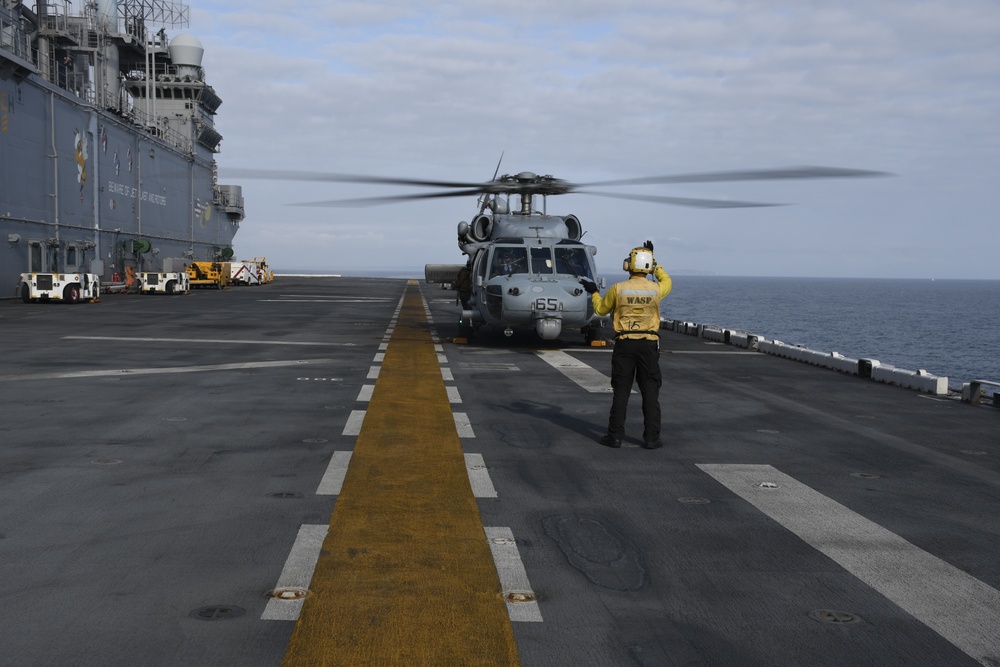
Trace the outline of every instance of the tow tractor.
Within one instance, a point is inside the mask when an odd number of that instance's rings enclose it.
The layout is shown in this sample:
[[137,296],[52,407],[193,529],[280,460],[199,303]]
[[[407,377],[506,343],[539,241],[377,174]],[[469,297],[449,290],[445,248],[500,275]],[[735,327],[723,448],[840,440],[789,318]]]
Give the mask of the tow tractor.
[[21,300],[25,303],[29,303],[33,301],[63,301],[67,303],[76,303],[83,299],[92,302],[98,301],[100,294],[100,280],[98,274],[88,273],[43,273],[21,273],[19,288]]
[[230,275],[230,268],[227,263],[219,262],[213,262],[193,261],[188,267],[186,271],[190,280],[190,285],[194,287],[208,287],[218,289],[227,288],[231,282]]
[[145,294],[159,293],[168,294],[187,294],[190,290],[190,277],[186,271],[179,272],[140,272],[139,277],[139,292]]

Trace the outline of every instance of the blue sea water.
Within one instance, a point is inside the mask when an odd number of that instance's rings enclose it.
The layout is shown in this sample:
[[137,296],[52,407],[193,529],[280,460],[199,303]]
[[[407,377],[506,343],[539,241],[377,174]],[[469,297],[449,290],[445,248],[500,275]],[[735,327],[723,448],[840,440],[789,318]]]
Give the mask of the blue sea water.
[[1000,381],[1000,281],[734,277],[673,275],[673,290],[662,304],[663,317],[742,330],[824,352],[836,351],[852,358],[868,358],[909,370],[923,369],[938,376],[947,376],[952,388],[973,379]]

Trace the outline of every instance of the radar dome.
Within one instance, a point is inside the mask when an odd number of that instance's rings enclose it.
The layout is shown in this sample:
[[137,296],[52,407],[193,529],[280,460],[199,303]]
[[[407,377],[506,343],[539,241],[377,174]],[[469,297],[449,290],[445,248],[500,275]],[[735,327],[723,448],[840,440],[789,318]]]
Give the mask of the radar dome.
[[172,39],[168,47],[169,56],[176,67],[179,75],[190,75],[200,79],[201,64],[204,53],[204,49],[201,43],[196,37],[186,34],[179,34]]

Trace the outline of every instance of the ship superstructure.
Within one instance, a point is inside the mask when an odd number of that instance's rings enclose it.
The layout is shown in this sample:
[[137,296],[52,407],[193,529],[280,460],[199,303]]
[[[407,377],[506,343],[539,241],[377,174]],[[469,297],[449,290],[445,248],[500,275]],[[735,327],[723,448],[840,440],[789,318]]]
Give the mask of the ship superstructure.
[[182,33],[168,40],[166,27],[188,26],[188,6],[159,0],[100,0],[83,3],[40,1],[30,8],[20,1],[0,0],[0,298],[14,296],[22,272],[85,272],[97,275],[102,282],[117,282],[126,272],[159,271],[167,258],[179,262],[227,260],[233,255],[232,241],[245,214],[240,186],[218,184],[215,158],[222,139],[213,121],[222,100],[206,81],[202,62],[203,48],[195,37]]

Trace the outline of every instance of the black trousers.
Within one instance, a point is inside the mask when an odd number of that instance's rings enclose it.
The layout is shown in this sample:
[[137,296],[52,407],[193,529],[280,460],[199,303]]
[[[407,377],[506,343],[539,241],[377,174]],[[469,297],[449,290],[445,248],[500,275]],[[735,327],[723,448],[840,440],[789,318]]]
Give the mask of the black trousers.
[[642,398],[642,405],[644,425],[643,441],[647,443],[659,440],[661,424],[661,411],[659,403],[659,391],[662,384],[662,378],[659,363],[659,341],[640,339],[617,339],[613,350],[611,383],[613,391],[613,397],[608,426],[608,434],[620,440],[624,435],[624,426],[629,398],[634,381],[637,382]]

